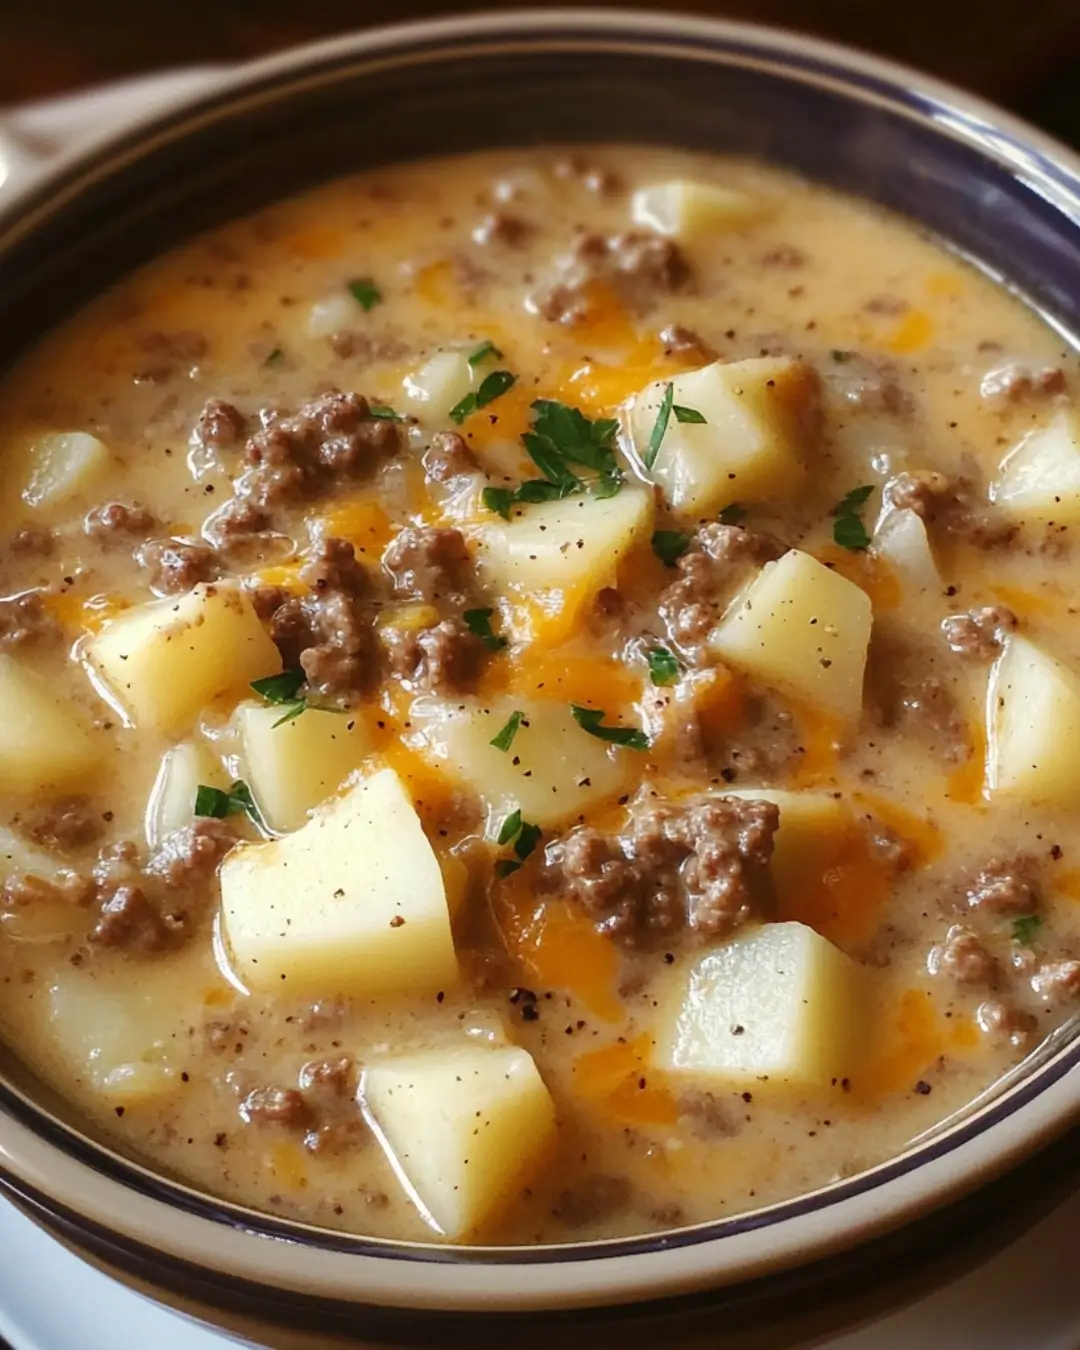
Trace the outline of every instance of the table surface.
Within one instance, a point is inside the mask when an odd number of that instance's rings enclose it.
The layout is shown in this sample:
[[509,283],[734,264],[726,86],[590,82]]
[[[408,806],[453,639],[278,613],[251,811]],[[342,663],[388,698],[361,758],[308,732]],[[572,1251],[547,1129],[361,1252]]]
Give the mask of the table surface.
[[[481,1],[402,0],[390,5],[357,0],[192,0],[172,5],[146,4],[145,0],[53,0],[0,0],[0,103],[14,103],[66,92],[78,87],[172,66],[237,60],[375,23],[472,10],[494,11],[510,7]],[[675,4],[634,5],[634,0],[624,0],[624,7],[677,8],[792,27],[859,46],[899,59],[1024,109],[1052,102],[1051,116],[1080,117],[1073,92],[1080,47],[1080,0],[1027,0],[1021,8],[1001,0],[910,0],[890,5],[867,0],[682,0]],[[522,0],[517,7],[539,7]]]

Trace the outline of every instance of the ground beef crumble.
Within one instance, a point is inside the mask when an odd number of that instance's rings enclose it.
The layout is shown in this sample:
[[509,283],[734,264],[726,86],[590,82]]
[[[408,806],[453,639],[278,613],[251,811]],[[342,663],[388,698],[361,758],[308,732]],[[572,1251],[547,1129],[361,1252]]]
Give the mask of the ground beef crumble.
[[1017,525],[1000,514],[991,504],[978,498],[971,484],[963,479],[954,482],[938,471],[901,472],[884,484],[883,501],[894,508],[912,510],[930,526],[965,539],[977,547],[988,549],[1002,546],[1014,540],[1018,529]]
[[149,540],[137,551],[137,562],[150,573],[150,586],[158,595],[169,596],[187,592],[198,584],[215,580],[222,575],[222,565],[217,553],[206,545],[186,543],[169,539]]
[[60,636],[60,628],[46,607],[42,593],[38,591],[29,591],[6,599],[0,599],[0,649],[7,647],[22,647],[43,642],[56,641]]
[[444,619],[433,626],[416,630],[387,627],[380,631],[380,640],[386,663],[391,674],[408,681],[418,689],[441,692],[463,691],[473,684],[479,675],[488,650],[482,641],[459,618]]
[[395,592],[399,596],[433,602],[441,598],[461,599],[472,584],[473,563],[463,533],[454,527],[407,526],[399,531],[384,553],[382,565],[392,580]]
[[633,230],[609,237],[593,233],[582,235],[572,255],[564,262],[562,279],[534,301],[538,314],[552,322],[571,325],[586,317],[590,304],[589,284],[598,281],[610,287],[624,304],[637,312],[649,311],[663,297],[686,289],[691,279],[691,266],[675,241],[647,230]]
[[942,630],[949,647],[959,655],[985,661],[993,660],[1000,652],[1007,635],[1016,630],[1018,624],[1017,615],[1003,604],[976,608],[964,613],[950,616],[942,621]]
[[965,903],[969,909],[998,915],[1019,915],[1032,913],[1040,907],[1040,891],[1030,858],[1021,856],[1010,859],[991,859],[964,888]]
[[719,796],[695,796],[676,802],[656,801],[647,795],[637,801],[622,832],[607,835],[590,826],[579,826],[546,848],[541,884],[580,905],[594,920],[598,930],[630,945],[642,945],[684,930],[705,938],[731,932],[754,914],[766,911],[772,895],[768,866],[779,821],[778,808],[772,803]]
[[103,542],[112,541],[116,536],[144,537],[154,529],[157,523],[152,513],[145,507],[137,503],[130,505],[119,502],[111,502],[91,509],[84,518],[83,529],[87,537]]

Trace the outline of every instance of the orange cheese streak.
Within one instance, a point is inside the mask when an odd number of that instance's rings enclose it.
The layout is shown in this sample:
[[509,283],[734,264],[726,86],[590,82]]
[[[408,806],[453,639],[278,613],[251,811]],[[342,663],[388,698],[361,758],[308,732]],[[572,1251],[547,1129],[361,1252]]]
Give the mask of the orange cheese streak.
[[971,1023],[964,1021],[949,1026],[939,1017],[929,994],[924,989],[912,988],[904,991],[891,1018],[881,1030],[880,1048],[852,1081],[853,1097],[867,1105],[893,1093],[910,1092],[913,1086],[941,1055],[969,1050],[977,1043],[978,1035]]
[[818,560],[858,586],[868,595],[876,612],[883,612],[898,607],[902,597],[901,585],[894,571],[885,560],[870,552],[854,551],[833,545],[826,545],[816,552]]
[[658,1071],[649,1067],[653,1049],[652,1037],[642,1034],[628,1041],[619,1041],[580,1056],[573,1062],[572,1082],[575,1095],[615,1125],[670,1126],[676,1122],[679,1112],[674,1096]]

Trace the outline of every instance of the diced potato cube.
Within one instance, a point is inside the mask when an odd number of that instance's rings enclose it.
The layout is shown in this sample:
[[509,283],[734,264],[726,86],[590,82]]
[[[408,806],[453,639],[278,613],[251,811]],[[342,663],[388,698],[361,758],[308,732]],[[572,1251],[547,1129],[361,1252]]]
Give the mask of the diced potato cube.
[[525,595],[554,589],[579,596],[592,595],[613,582],[618,564],[636,541],[651,534],[653,519],[652,495],[637,489],[625,488],[609,499],[584,494],[516,510],[511,522],[494,521],[475,528],[476,559],[482,572],[496,589],[512,588]]
[[670,1072],[721,1084],[765,1079],[807,1087],[824,1087],[853,1073],[867,1019],[865,974],[857,964],[804,924],[789,922],[768,924],[738,936],[698,958],[682,982],[658,1041],[659,1063]]
[[556,1133],[555,1107],[530,1055],[522,1048],[475,1046],[446,1048],[371,1064],[362,1072],[360,1102],[404,1187],[432,1227],[447,1237],[460,1238],[476,1231],[512,1203],[549,1155]]
[[67,789],[86,780],[94,772],[99,756],[90,731],[73,710],[70,701],[37,674],[22,666],[12,656],[4,654],[0,656],[0,792],[31,793],[41,790]]
[[310,809],[329,798],[370,752],[371,744],[366,725],[356,713],[343,714],[319,709],[307,709],[299,716],[278,725],[286,711],[280,707],[246,703],[238,708],[236,717],[249,784],[264,820],[274,831],[289,831],[303,824]]
[[[574,720],[567,704],[509,696],[492,699],[457,698],[450,702],[423,699],[413,704],[410,719],[418,731],[411,742],[418,751],[480,797],[488,811],[488,835],[494,837],[506,816],[519,807],[525,820],[545,828],[578,815],[588,807],[629,790],[640,768],[639,751],[611,746],[587,734]],[[524,714],[509,751],[501,751],[490,744],[516,710]]]
[[458,976],[442,873],[406,790],[393,770],[383,769],[355,785],[293,833],[268,842],[241,845],[227,855],[220,872],[224,938],[240,975],[253,988],[292,996],[310,991],[371,996],[430,993],[453,986]]
[[768,563],[735,603],[709,638],[711,647],[724,660],[795,699],[844,722],[857,720],[862,706],[863,681],[872,622],[871,600],[858,586],[805,553],[793,549],[776,562]]
[[669,385],[673,388],[673,404],[691,409],[703,416],[704,422],[679,422],[673,412],[650,473],[674,510],[694,519],[714,513],[728,504],[795,495],[806,476],[801,453],[818,400],[817,378],[806,364],[787,358],[758,358],[735,363],[718,362],[647,386],[631,401],[630,429],[638,457],[643,458]]
[[313,305],[309,313],[307,323],[307,333],[309,337],[316,338],[328,337],[356,329],[364,314],[357,301],[349,293],[341,292],[318,301]]
[[157,848],[165,836],[193,822],[197,790],[200,785],[223,786],[220,766],[202,745],[189,740],[168,749],[162,757],[157,776],[149,797],[145,820],[146,839],[151,848]]
[[926,594],[940,595],[945,588],[933,554],[924,521],[912,509],[888,510],[877,527],[872,540],[872,551],[889,565],[899,579],[905,600],[918,598]]
[[1080,675],[1023,637],[1012,635],[992,670],[987,692],[987,785],[990,791],[1031,801],[1053,803],[1065,808],[1080,801]]
[[138,726],[169,734],[186,730],[212,699],[242,693],[253,679],[281,671],[281,658],[245,593],[235,585],[201,583],[185,596],[138,606],[106,624],[86,647],[86,660]]
[[403,389],[412,411],[423,420],[444,423],[451,409],[467,395],[476,383],[475,372],[468,362],[468,353],[464,351],[444,351],[436,354],[417,370],[404,379]]
[[111,456],[105,444],[87,432],[51,433],[42,437],[31,447],[32,465],[29,481],[22,494],[24,501],[33,508],[58,505],[89,493],[106,474],[111,464]]
[[991,499],[1002,509],[1019,519],[1070,524],[1080,523],[1080,412],[1070,410],[1061,412],[1049,425],[1029,433],[1002,461],[997,479],[991,490]]
[[95,969],[69,970],[49,989],[47,1037],[67,1072],[88,1083],[111,1104],[130,1106],[151,1100],[181,1087],[180,1073],[186,1067],[193,1043],[187,1030],[202,1017],[195,1001],[187,1007],[185,989],[201,990],[206,984],[187,956],[155,960],[152,970],[125,967],[122,978],[98,978]]
[[780,823],[774,839],[774,850],[770,865],[777,892],[782,897],[794,894],[800,887],[819,879],[839,853],[852,823],[852,817],[846,805],[833,794],[824,792],[794,791],[752,787],[725,789],[721,795],[774,803],[780,808]]
[[631,211],[634,222],[664,234],[690,241],[720,232],[739,229],[759,219],[765,210],[765,203],[759,198],[736,189],[693,180],[673,180],[668,182],[650,185],[635,192],[631,200]]

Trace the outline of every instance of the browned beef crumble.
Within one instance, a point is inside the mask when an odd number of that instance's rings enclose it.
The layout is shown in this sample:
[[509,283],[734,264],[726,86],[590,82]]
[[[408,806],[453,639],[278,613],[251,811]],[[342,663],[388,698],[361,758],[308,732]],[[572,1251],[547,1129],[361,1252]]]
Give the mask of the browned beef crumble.
[[160,877],[168,888],[180,888],[204,882],[210,878],[225,855],[237,843],[237,837],[230,821],[211,818],[198,818],[190,824],[168,834],[147,864],[146,871],[149,876]]
[[970,929],[957,924],[949,929],[943,942],[931,950],[928,965],[931,973],[945,975],[960,984],[979,984],[992,985],[996,982],[998,974],[998,963],[979,937]]
[[470,475],[478,471],[478,462],[462,436],[455,432],[439,432],[433,436],[431,444],[423,454],[422,463],[429,480],[445,485],[451,484],[455,479]]
[[980,394],[984,399],[1004,404],[1016,404],[1042,400],[1065,393],[1066,383],[1064,371],[1057,367],[1046,367],[1036,370],[1019,363],[1012,362],[995,368],[984,374],[980,382]]
[[45,606],[41,592],[30,591],[0,601],[0,649],[7,647],[23,647],[45,641],[56,641],[60,636],[60,628]]
[[628,1178],[620,1175],[596,1174],[559,1193],[551,1212],[568,1228],[577,1229],[611,1216],[630,1207],[633,1197],[633,1188]]
[[580,905],[595,922],[597,929],[631,945],[641,945],[685,930],[705,938],[731,932],[754,914],[766,913],[772,896],[768,866],[779,821],[779,809],[771,803],[718,796],[694,796],[678,802],[654,801],[647,796],[633,805],[626,826],[617,834],[606,834],[586,825],[577,827],[546,848],[542,884]]
[[898,371],[894,363],[885,359],[871,358],[852,351],[843,351],[841,360],[831,359],[821,368],[826,381],[848,410],[864,414],[904,417],[910,415],[913,407],[912,399],[902,385]]
[[976,608],[964,613],[950,616],[942,621],[942,630],[949,647],[959,655],[985,661],[993,660],[1001,651],[1005,638],[1018,627],[1017,615],[1003,604]]
[[1029,858],[1020,856],[1009,859],[992,859],[965,887],[965,902],[971,910],[987,912],[996,915],[1011,915],[1030,914],[1040,907],[1040,889],[1033,873],[1033,865]]
[[137,953],[160,952],[175,944],[184,931],[185,925],[182,916],[164,913],[138,885],[121,885],[102,900],[99,916],[89,932],[87,941],[96,946],[118,948]]
[[523,243],[535,227],[523,218],[503,211],[495,211],[485,216],[478,226],[472,231],[472,237],[477,244],[483,245],[502,244],[514,247]]
[[470,687],[479,675],[488,650],[482,642],[460,619],[450,618],[424,629],[404,630],[387,627],[380,632],[380,639],[389,670],[392,674],[409,681],[418,689],[441,692],[460,692]]
[[334,537],[324,539],[300,575],[313,587],[312,594],[297,598],[266,590],[256,591],[258,610],[269,618],[271,635],[281,652],[286,667],[302,667],[311,691],[333,702],[347,705],[355,702],[376,673],[376,652],[370,608],[366,601],[370,581],[350,542]]
[[162,596],[170,596],[187,592],[198,584],[215,580],[223,574],[219,555],[207,545],[185,543],[169,539],[148,540],[137,552],[137,562],[150,572],[150,588]]
[[1037,1026],[1037,1018],[1027,1011],[1016,1008],[998,999],[990,999],[980,1004],[976,1014],[976,1022],[985,1034],[999,1040],[1005,1040],[1018,1048],[1026,1045]]
[[9,552],[16,555],[46,557],[51,555],[54,550],[56,540],[53,531],[45,527],[34,524],[26,524],[15,531],[7,541],[7,548]]
[[220,449],[232,447],[241,441],[247,430],[246,419],[234,405],[217,398],[210,398],[204,406],[196,422],[195,433],[201,444],[209,449]]
[[302,1090],[335,1097],[350,1097],[354,1095],[356,1083],[356,1067],[350,1056],[341,1056],[336,1058],[309,1061],[302,1067],[299,1077],[299,1083]]
[[1016,537],[1018,526],[1004,517],[990,504],[977,498],[971,484],[964,480],[952,481],[937,471],[901,472],[886,483],[883,494],[885,503],[899,509],[911,509],[930,526],[966,539],[977,547],[988,549],[1005,545]]
[[144,537],[156,527],[156,519],[148,509],[138,503],[130,505],[119,502],[110,502],[94,508],[84,517],[83,532],[90,538],[103,542],[109,542],[117,536]]
[[0,908],[14,909],[37,904],[63,902],[81,906],[90,904],[95,895],[95,887],[93,882],[75,873],[65,871],[50,879],[29,875],[17,874],[7,877],[0,887]]
[[384,553],[383,564],[398,595],[430,602],[446,597],[460,598],[468,590],[472,580],[473,563],[463,533],[454,527],[407,526],[399,531]]
[[586,288],[590,281],[599,280],[612,288],[623,303],[638,312],[649,311],[662,297],[684,290],[692,277],[688,261],[673,240],[646,230],[633,230],[609,237],[593,233],[582,236],[565,268],[565,278],[536,300],[537,312],[546,320],[570,325],[581,320],[588,311],[589,300]]
[[1045,961],[1031,977],[1031,988],[1039,999],[1050,1004],[1055,1004],[1069,1001],[1080,995],[1080,961],[1073,959]]
[[79,849],[96,841],[104,832],[104,821],[87,796],[69,796],[54,799],[37,814],[19,822],[20,828],[37,843],[47,848],[66,853]]
[[895,729],[916,737],[937,756],[948,762],[959,762],[969,755],[971,749],[967,721],[949,682],[937,673],[938,657],[933,648],[906,627],[883,622],[875,624],[869,649],[866,691],[870,714],[886,728]]
[[782,555],[785,547],[770,536],[736,526],[712,523],[699,530],[689,548],[675,564],[680,577],[666,588],[660,597],[658,612],[666,627],[670,641],[690,660],[698,663],[706,658],[706,641],[736,591],[756,567]]
[[245,1096],[240,1106],[240,1114],[245,1123],[258,1125],[269,1124],[279,1125],[291,1129],[306,1127],[311,1119],[311,1109],[301,1091],[273,1086],[264,1086],[253,1089]]

